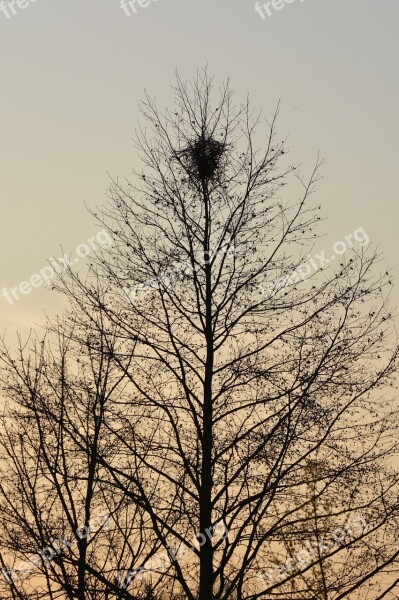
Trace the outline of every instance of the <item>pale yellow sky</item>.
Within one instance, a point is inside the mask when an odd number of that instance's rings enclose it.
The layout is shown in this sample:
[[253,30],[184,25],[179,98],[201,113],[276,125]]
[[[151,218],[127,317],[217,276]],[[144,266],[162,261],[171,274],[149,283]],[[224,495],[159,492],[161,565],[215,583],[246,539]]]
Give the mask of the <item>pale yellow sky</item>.
[[[280,122],[281,137],[288,133],[292,159],[310,169],[319,150],[326,160],[318,195],[328,221],[322,225],[328,237],[318,242],[318,249],[329,249],[333,243],[362,225],[373,243],[378,244],[398,276],[397,243],[398,196],[396,182],[399,128],[397,114],[399,87],[397,74],[399,1],[393,0],[295,0],[261,20],[251,0],[150,0],[149,6],[128,17],[117,0],[20,0],[13,16],[7,0],[0,6],[1,91],[0,98],[1,141],[0,169],[1,219],[0,289],[11,288],[41,271],[50,256],[61,256],[60,245],[69,253],[98,232],[85,206],[104,203],[109,171],[114,176],[128,174],[137,161],[131,140],[138,117],[137,105],[145,88],[157,95],[160,104],[170,104],[175,67],[186,77],[191,77],[199,66],[206,64],[220,81],[229,76],[240,97],[249,92],[255,104],[269,114],[281,97],[282,103]],[[40,286],[11,304],[0,295],[0,331],[23,331],[43,320],[43,308],[51,315],[60,307],[60,300]]]

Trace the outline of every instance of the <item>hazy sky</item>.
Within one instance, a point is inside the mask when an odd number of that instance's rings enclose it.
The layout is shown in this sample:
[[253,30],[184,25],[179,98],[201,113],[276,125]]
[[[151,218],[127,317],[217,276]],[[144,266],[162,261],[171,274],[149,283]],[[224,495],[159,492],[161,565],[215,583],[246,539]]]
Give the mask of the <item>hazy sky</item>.
[[[175,67],[187,78],[206,63],[219,81],[229,76],[240,97],[249,92],[254,103],[269,114],[281,97],[280,136],[288,135],[292,158],[310,170],[319,149],[326,160],[318,195],[328,221],[322,225],[328,237],[317,244],[322,250],[362,225],[373,243],[378,244],[397,275],[398,205],[397,176],[399,125],[398,38],[399,0],[293,0],[263,19],[255,12],[253,0],[150,0],[149,6],[128,17],[117,0],[18,0],[27,7],[10,9],[6,0],[0,10],[1,87],[0,102],[1,136],[1,221],[0,288],[12,288],[41,270],[50,256],[60,256],[60,244],[68,253],[97,233],[97,228],[84,206],[104,203],[109,171],[114,176],[128,174],[137,161],[131,140],[138,117],[137,106],[145,88],[156,95],[161,105],[170,103]],[[55,294],[39,287],[12,304],[0,296],[0,331],[26,330],[43,320],[43,307],[51,314],[60,306]]]

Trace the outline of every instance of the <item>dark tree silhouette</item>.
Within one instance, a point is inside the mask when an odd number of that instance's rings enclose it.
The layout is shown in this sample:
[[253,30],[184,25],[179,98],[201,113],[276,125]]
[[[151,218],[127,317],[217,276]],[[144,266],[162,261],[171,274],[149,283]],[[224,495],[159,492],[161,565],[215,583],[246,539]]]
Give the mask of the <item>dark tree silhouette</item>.
[[[276,111],[263,138],[261,117],[247,103],[236,108],[228,83],[216,93],[206,71],[188,85],[177,78],[175,111],[161,113],[148,94],[142,107],[146,126],[138,130],[137,142],[144,169],[131,180],[112,182],[109,203],[94,215],[113,237],[113,247],[96,255],[85,277],[68,270],[57,286],[71,302],[66,317],[47,327],[46,341],[26,345],[15,359],[4,344],[2,381],[6,402],[0,441],[2,456],[0,543],[5,574],[1,595],[5,598],[139,598],[324,600],[394,598],[398,558],[398,473],[392,462],[397,453],[397,404],[393,392],[397,353],[387,301],[388,273],[379,273],[379,257],[365,246],[351,249],[335,262],[336,269],[319,269],[303,281],[296,275],[316,235],[320,207],[312,202],[321,161],[306,181],[288,161],[285,145],[275,134]],[[53,559],[38,561],[33,574],[9,573],[13,563],[46,548]],[[75,543],[57,552],[53,542],[68,534]],[[106,526],[89,527],[98,512],[108,515]],[[277,281],[273,294],[263,294],[264,285]]]

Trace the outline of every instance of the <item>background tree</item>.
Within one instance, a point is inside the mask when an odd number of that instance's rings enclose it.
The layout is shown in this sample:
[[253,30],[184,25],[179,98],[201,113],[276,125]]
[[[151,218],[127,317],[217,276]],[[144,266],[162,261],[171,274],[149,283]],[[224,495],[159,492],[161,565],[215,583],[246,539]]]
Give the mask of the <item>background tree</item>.
[[[177,78],[175,110],[161,113],[148,94],[142,108],[146,124],[136,133],[143,169],[132,181],[113,181],[108,205],[94,214],[114,238],[113,248],[96,256],[85,279],[72,271],[61,277],[59,288],[70,299],[70,316],[48,331],[68,343],[40,352],[40,366],[24,355],[18,363],[6,352],[4,384],[14,419],[12,439],[5,425],[2,441],[7,484],[2,484],[2,509],[6,523],[1,545],[17,554],[45,542],[60,518],[63,529],[88,523],[93,507],[107,506],[112,526],[78,543],[76,550],[41,568],[49,591],[54,585],[69,598],[135,598],[151,592],[158,598],[182,597],[190,600],[278,598],[325,599],[390,597],[399,551],[397,543],[398,474],[391,461],[397,454],[397,404],[391,397],[398,349],[391,340],[386,288],[390,276],[378,272],[378,256],[364,246],[340,257],[336,271],[321,269],[304,281],[297,275],[316,235],[319,207],[312,202],[320,161],[306,181],[287,160],[285,145],[275,134],[277,111],[269,123],[266,140],[260,132],[261,118],[248,103],[236,108],[228,83],[215,95],[206,71],[188,85]],[[303,545],[312,542],[314,551],[305,560],[296,558]],[[18,445],[14,443],[30,420],[34,432]],[[45,503],[39,488],[27,485],[36,470],[39,487],[46,481]],[[17,466],[28,451],[30,469]],[[272,293],[264,295],[264,285],[277,281]],[[29,488],[29,499],[19,495],[23,487]],[[329,535],[329,544],[320,547],[320,538]],[[28,525],[24,525],[26,505],[30,506]]]

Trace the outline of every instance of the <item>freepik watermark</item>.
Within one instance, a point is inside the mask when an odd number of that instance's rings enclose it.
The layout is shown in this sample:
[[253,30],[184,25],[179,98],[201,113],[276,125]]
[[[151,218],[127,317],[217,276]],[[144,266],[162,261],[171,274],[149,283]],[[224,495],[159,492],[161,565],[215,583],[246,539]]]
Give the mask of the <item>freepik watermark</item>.
[[127,571],[124,575],[118,571],[117,576],[118,585],[123,589],[127,589],[133,580],[152,572],[159,573],[163,573],[167,571],[171,564],[177,561],[187,554],[192,553],[197,549],[205,544],[207,537],[211,540],[215,540],[217,538],[222,540],[228,538],[229,530],[223,521],[220,521],[212,527],[206,529],[204,533],[197,533],[194,538],[193,545],[189,547],[182,545],[177,549],[173,550],[170,546],[167,546],[167,550],[160,552],[155,555],[140,567]]
[[142,9],[146,8],[153,2],[155,2],[159,0],[121,0],[120,5],[122,9],[129,18],[133,14],[137,14],[138,10],[137,6]]
[[76,537],[70,541],[66,536],[56,540],[53,537],[50,541],[50,545],[42,549],[39,553],[28,556],[26,560],[19,562],[17,567],[9,570],[3,568],[1,571],[7,582],[11,585],[22,577],[36,571],[42,566],[46,567],[55,557],[68,549],[74,548],[78,543],[78,539],[84,539],[91,533],[96,533],[102,529],[106,530],[110,528],[106,525],[110,522],[110,514],[103,512],[89,520],[87,525],[76,527]]
[[18,14],[18,12],[15,7],[19,9],[24,9],[28,7],[32,3],[36,2],[38,0],[10,0],[6,2],[2,0],[0,2],[0,10],[5,16],[8,19]]
[[[262,20],[266,19],[265,12],[269,16],[272,16],[274,11],[278,11],[283,9],[286,4],[291,4],[297,0],[271,0],[261,5],[260,2],[256,2],[255,7],[255,11],[260,16]],[[300,0],[301,3],[305,0]]]
[[266,571],[262,570],[257,572],[257,579],[260,579],[269,586],[274,584],[277,580],[290,575],[295,571],[300,571],[312,564],[313,561],[318,561],[324,554],[333,549],[338,545],[342,546],[360,538],[367,533],[368,529],[367,523],[362,515],[357,515],[350,521],[341,527],[335,528],[327,540],[323,536],[319,537],[313,544],[308,540],[306,547],[293,555],[283,563],[280,563],[273,568],[270,568]]
[[298,266],[293,272],[277,279],[272,283],[268,285],[267,291],[263,284],[259,284],[259,290],[265,300],[269,299],[274,296],[277,292],[292,284],[298,283],[305,280],[312,274],[328,265],[335,260],[337,256],[343,255],[349,249],[353,248],[356,242],[361,247],[366,246],[370,241],[368,236],[363,227],[360,227],[352,233],[345,236],[345,241],[338,241],[333,244],[333,254],[329,257],[326,256],[326,252],[324,251],[309,258]]
[[35,288],[41,287],[44,284],[49,286],[55,276],[63,272],[73,265],[79,262],[80,259],[85,257],[100,246],[104,248],[110,248],[113,243],[111,236],[106,230],[101,230],[94,236],[88,239],[86,243],[79,244],[75,250],[76,257],[72,258],[70,255],[66,254],[56,259],[52,257],[48,260],[49,264],[41,269],[37,274],[33,274],[27,281],[23,281],[18,285],[9,289],[4,287],[1,293],[11,306],[16,301],[20,300],[20,294],[27,295]]
[[173,283],[194,272],[198,272],[201,267],[206,264],[210,264],[217,254],[225,254],[230,258],[234,256],[236,252],[233,240],[229,240],[220,245],[219,244],[212,250],[203,252],[198,262],[200,266],[193,268],[191,262],[181,263],[174,263],[172,268],[168,269],[161,275],[145,282],[133,288],[124,287],[123,290],[124,295],[131,303],[140,296],[145,296],[152,291],[162,288],[169,289]]

